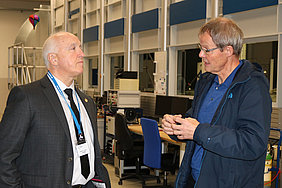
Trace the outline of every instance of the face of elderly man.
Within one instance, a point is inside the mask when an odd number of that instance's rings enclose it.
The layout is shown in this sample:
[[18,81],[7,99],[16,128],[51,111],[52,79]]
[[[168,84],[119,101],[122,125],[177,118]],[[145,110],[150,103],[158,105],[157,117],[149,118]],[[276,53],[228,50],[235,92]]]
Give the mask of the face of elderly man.
[[81,49],[81,44],[77,37],[73,35],[68,33],[64,33],[64,34],[59,35],[54,38],[56,45],[57,52],[55,53],[50,54],[50,58],[52,69],[56,72],[56,76],[58,74],[63,76],[64,77],[69,78],[73,78],[72,79],[79,75],[83,73],[83,60],[84,54],[82,50]]

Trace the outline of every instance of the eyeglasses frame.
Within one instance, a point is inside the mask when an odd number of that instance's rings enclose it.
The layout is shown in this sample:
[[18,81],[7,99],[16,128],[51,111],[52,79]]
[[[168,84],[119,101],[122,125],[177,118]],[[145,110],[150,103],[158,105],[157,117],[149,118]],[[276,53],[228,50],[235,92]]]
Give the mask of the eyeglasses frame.
[[212,51],[217,50],[215,49],[220,49],[220,47],[210,48],[212,49],[206,49],[202,48],[202,47],[199,43],[198,46],[200,50],[205,52],[207,54]]

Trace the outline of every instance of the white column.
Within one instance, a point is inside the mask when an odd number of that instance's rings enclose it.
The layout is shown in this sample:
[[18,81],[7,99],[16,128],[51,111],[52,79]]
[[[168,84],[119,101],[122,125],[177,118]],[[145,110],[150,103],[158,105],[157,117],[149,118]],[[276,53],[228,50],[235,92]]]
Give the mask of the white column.
[[100,95],[102,96],[104,89],[105,80],[104,71],[104,0],[100,0],[100,19],[99,40],[100,44],[99,49],[99,63],[101,72],[100,79],[101,77],[100,92],[101,90]]

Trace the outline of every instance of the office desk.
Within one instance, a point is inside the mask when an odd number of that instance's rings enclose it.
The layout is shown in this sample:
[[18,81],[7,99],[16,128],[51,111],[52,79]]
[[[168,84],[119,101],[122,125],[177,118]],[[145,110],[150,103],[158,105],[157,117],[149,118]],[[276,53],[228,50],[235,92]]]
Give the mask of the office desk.
[[[180,165],[184,155],[185,149],[185,147],[186,143],[182,142],[180,142],[173,140],[165,133],[161,130],[159,131],[160,135],[162,141],[163,140],[173,144],[181,146],[180,147],[180,156],[179,160],[180,164],[178,165]],[[137,125],[133,124],[135,125],[128,125],[129,130],[136,134],[143,135],[143,133],[141,125]]]

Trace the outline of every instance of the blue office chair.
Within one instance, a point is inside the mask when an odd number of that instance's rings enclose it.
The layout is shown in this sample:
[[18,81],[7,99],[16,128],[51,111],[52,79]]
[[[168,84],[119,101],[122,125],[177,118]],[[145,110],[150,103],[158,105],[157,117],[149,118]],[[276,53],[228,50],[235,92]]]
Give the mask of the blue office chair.
[[161,140],[159,132],[158,125],[157,121],[151,119],[145,118],[141,118],[141,124],[143,132],[144,140],[144,150],[143,161],[144,165],[145,165],[151,168],[163,170],[164,174],[163,187],[168,187],[167,182],[167,173],[168,171],[175,172],[176,166],[177,152],[171,153],[166,153],[162,154],[161,152],[162,148]]

